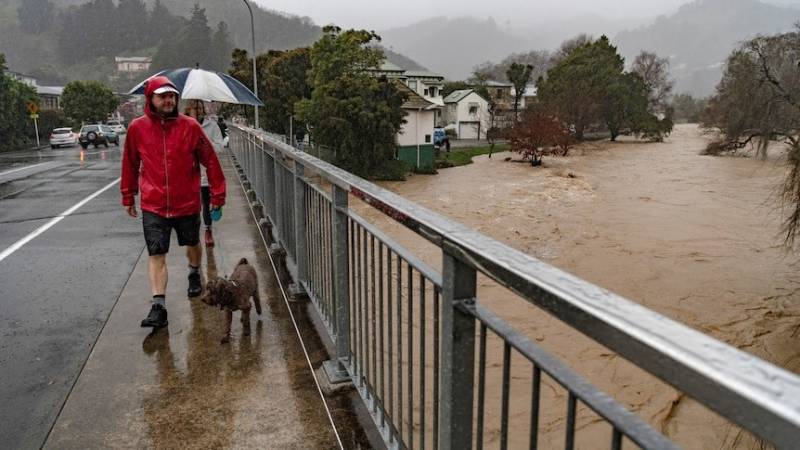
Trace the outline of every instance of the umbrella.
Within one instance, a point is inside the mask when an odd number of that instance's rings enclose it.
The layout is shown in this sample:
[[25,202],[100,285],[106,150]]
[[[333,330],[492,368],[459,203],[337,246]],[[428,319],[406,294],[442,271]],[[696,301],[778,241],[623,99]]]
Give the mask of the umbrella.
[[138,84],[130,91],[128,95],[143,95],[146,81],[155,76],[166,76],[181,92],[181,99],[192,99],[258,106],[265,106],[249,89],[236,79],[224,73],[209,71],[197,68],[181,68],[161,71]]

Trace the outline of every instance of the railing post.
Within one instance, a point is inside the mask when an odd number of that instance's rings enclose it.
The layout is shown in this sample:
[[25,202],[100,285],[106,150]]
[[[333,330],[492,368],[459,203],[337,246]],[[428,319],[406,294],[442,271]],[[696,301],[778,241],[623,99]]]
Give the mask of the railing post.
[[273,149],[273,153],[271,156],[265,149],[266,162],[262,169],[264,171],[265,183],[264,199],[270,221],[274,229],[276,225],[275,216],[276,207],[275,204],[275,174],[274,167],[275,169],[274,156],[275,152]]
[[341,383],[351,381],[346,367],[349,363],[350,351],[350,318],[349,263],[348,208],[348,191],[334,185],[332,189],[332,231],[333,275],[334,303],[336,327],[335,343],[336,354],[333,360],[323,363],[323,367],[331,383]]
[[475,328],[475,319],[463,309],[464,305],[476,302],[476,271],[448,253],[445,246],[443,253],[443,293],[441,325],[440,402],[439,400],[440,421],[439,448],[443,450],[458,450],[472,447],[473,403]]
[[300,161],[295,161],[294,166],[294,222],[295,244],[295,259],[297,266],[297,278],[293,294],[298,295],[305,294],[302,285],[302,281],[307,281],[308,277],[308,273],[306,249],[306,235],[307,231],[305,201],[305,195],[304,166]]
[[284,239],[283,237],[286,230],[283,229],[282,214],[283,214],[281,202],[282,195],[283,195],[281,183],[281,168],[279,160],[281,157],[280,152],[277,148],[273,148],[273,170],[271,175],[273,180],[272,201],[275,206],[274,211],[276,215],[272,218],[274,221],[273,226],[275,241],[279,244],[283,244]]

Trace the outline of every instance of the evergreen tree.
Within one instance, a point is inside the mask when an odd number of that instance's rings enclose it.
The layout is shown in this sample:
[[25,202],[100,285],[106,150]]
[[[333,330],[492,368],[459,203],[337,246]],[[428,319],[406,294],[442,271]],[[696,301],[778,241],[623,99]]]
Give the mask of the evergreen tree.
[[166,8],[160,0],[155,0],[153,7],[148,17],[148,36],[145,40],[147,46],[156,45],[160,43],[164,37],[174,38],[176,30],[180,29],[183,25],[178,17],[172,15],[170,11]]
[[228,67],[231,60],[231,52],[233,48],[233,44],[231,43],[230,36],[227,25],[224,21],[220,21],[212,38],[211,47],[211,69],[219,71],[225,71]]
[[137,50],[143,47],[143,41],[145,41],[147,36],[148,14],[144,0],[119,0],[116,16],[119,20],[117,26],[117,38],[121,44],[119,50]]
[[21,3],[17,10],[20,26],[25,32],[38,34],[46,30],[51,26],[53,17],[54,9],[53,3],[48,0],[26,0]]
[[212,60],[211,33],[204,9],[195,4],[191,17],[174,38],[167,37],[163,39],[153,59],[153,68],[157,70],[180,67],[195,67],[198,63],[201,68],[210,68]]

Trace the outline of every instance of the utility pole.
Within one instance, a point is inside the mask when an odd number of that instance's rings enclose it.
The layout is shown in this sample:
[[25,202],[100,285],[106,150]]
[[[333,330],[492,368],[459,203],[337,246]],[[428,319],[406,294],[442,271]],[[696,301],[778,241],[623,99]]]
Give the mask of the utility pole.
[[[257,99],[258,97],[257,77],[256,60],[255,35],[254,28],[254,18],[251,6],[247,0],[243,0],[247,7],[250,14],[251,24],[252,53],[253,65],[253,81],[254,93]],[[259,115],[258,106],[255,104],[254,109],[255,129],[260,129],[259,122]]]

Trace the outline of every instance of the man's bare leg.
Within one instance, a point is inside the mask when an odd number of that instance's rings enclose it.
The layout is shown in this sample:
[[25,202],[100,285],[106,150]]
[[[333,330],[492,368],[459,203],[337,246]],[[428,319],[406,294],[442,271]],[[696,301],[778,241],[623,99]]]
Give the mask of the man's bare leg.
[[168,280],[168,275],[166,263],[166,254],[160,255],[153,255],[149,257],[148,266],[148,272],[151,290],[151,291],[154,296],[159,295],[164,296],[165,294]]

